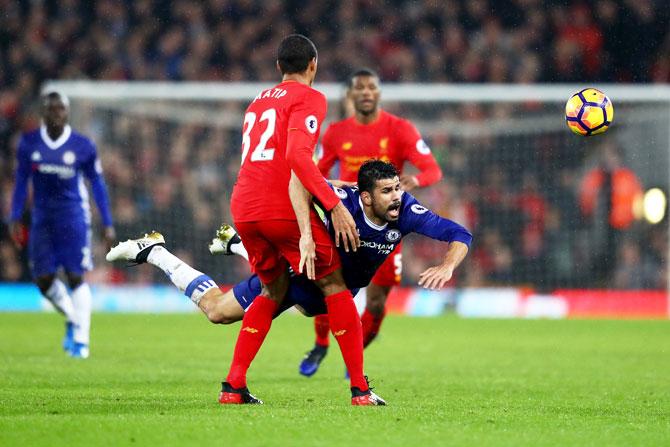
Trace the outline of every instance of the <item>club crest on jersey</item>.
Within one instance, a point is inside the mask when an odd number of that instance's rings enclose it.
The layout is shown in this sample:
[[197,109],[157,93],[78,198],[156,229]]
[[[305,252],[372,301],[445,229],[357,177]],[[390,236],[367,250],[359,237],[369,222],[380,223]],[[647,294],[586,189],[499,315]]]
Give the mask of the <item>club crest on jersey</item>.
[[346,191],[340,188],[336,187],[334,189],[337,196],[341,199],[345,199],[348,197]]
[[396,229],[391,229],[386,232],[385,237],[387,241],[392,242],[398,241],[400,239],[401,235],[400,231]]
[[314,115],[311,115],[305,118],[305,125],[308,131],[313,134],[317,132],[318,126],[318,121]]
[[34,151],[31,155],[31,159],[34,163],[35,162],[41,161],[42,158],[40,153],[38,151]]
[[410,207],[411,211],[415,213],[416,214],[422,214],[428,211],[428,209],[418,204],[415,204]]
[[421,154],[426,155],[430,154],[431,150],[428,145],[427,145],[423,139],[421,139],[417,141],[416,146],[417,151]]
[[63,155],[62,159],[64,163],[68,165],[72,165],[75,161],[76,158],[74,153],[71,151],[66,151]]

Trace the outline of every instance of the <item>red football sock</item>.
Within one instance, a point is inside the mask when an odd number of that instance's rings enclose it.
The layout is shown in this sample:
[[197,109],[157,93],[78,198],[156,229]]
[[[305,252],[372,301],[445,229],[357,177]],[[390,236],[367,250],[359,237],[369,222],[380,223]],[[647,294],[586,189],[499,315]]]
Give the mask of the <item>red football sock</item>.
[[324,314],[325,315],[318,315],[314,317],[314,326],[316,335],[316,339],[315,343],[323,347],[328,347],[330,339],[330,326],[329,322],[328,315]]
[[271,326],[273,317],[279,305],[276,302],[265,296],[259,295],[255,300],[243,317],[241,329],[238,336],[230,369],[226,381],[234,388],[246,387],[246,374],[249,367],[259,350]]
[[363,342],[364,348],[368,346],[376,337],[380,329],[382,323],[386,314],[386,309],[384,309],[381,315],[374,315],[368,311],[367,307],[361,317],[363,336]]
[[350,375],[350,387],[357,387],[362,391],[368,390],[367,382],[364,377],[363,368],[363,354],[362,331],[361,321],[356,309],[352,294],[347,290],[331,295],[325,298],[332,332],[339,345],[347,370]]

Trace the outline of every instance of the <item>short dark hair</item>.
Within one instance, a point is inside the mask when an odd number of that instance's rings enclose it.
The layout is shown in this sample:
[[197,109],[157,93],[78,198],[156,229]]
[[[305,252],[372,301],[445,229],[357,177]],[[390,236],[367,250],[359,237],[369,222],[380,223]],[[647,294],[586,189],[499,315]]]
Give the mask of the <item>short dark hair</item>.
[[347,86],[349,89],[353,88],[354,78],[361,76],[370,77],[374,77],[379,79],[379,75],[373,70],[368,68],[360,68],[351,74],[348,79]]
[[372,159],[364,162],[359,169],[358,178],[358,187],[360,191],[366,191],[371,193],[375,187],[378,180],[391,179],[399,175],[398,171],[393,164],[376,159]]
[[64,104],[66,108],[69,107],[69,99],[63,94],[57,91],[50,91],[42,95],[42,100],[41,98],[42,105],[44,105],[48,102],[54,100],[60,100]]
[[317,58],[317,49],[313,42],[305,36],[300,34],[291,34],[282,40],[279,46],[278,51],[277,60],[282,74],[303,73],[307,68],[309,63],[312,59]]

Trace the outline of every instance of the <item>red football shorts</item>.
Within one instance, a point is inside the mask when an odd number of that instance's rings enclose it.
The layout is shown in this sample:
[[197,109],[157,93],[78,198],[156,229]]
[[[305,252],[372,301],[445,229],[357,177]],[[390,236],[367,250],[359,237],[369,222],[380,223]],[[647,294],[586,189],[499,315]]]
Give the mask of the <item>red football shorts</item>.
[[402,257],[401,250],[402,244],[398,244],[394,250],[379,268],[371,280],[371,283],[380,286],[397,286],[401,284],[402,266]]
[[[300,234],[297,222],[293,220],[263,220],[265,221],[241,222],[235,223],[235,227],[247,250],[252,269],[259,277],[262,283],[267,284],[278,278],[290,265],[297,274],[300,258],[299,242]],[[326,276],[341,267],[339,255],[335,246],[326,228],[315,212],[311,219],[313,237],[316,247],[315,274],[316,272],[316,280]]]

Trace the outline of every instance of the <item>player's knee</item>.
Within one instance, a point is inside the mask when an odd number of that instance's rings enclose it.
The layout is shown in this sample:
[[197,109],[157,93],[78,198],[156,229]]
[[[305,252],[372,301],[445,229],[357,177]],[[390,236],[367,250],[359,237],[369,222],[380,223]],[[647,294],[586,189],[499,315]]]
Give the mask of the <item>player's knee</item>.
[[211,310],[213,311],[209,311],[205,312],[206,315],[209,321],[214,324],[223,324],[224,316],[222,313],[216,310]]
[[53,283],[55,278],[55,275],[45,275],[47,276],[42,276],[35,279],[35,283],[43,295],[46,295],[46,293],[49,289]]
[[213,289],[211,295],[207,296],[208,299],[206,303],[201,302],[200,308],[201,308],[211,323],[227,325],[241,320],[244,315],[244,310],[230,292],[225,295],[221,293],[219,289]]
[[334,272],[326,276],[315,281],[316,285],[320,288],[325,296],[327,296],[346,290],[346,286],[342,275],[339,269]]
[[219,324],[228,325],[240,320],[234,315],[232,315],[224,310],[215,309],[205,313],[210,322],[214,324]]

